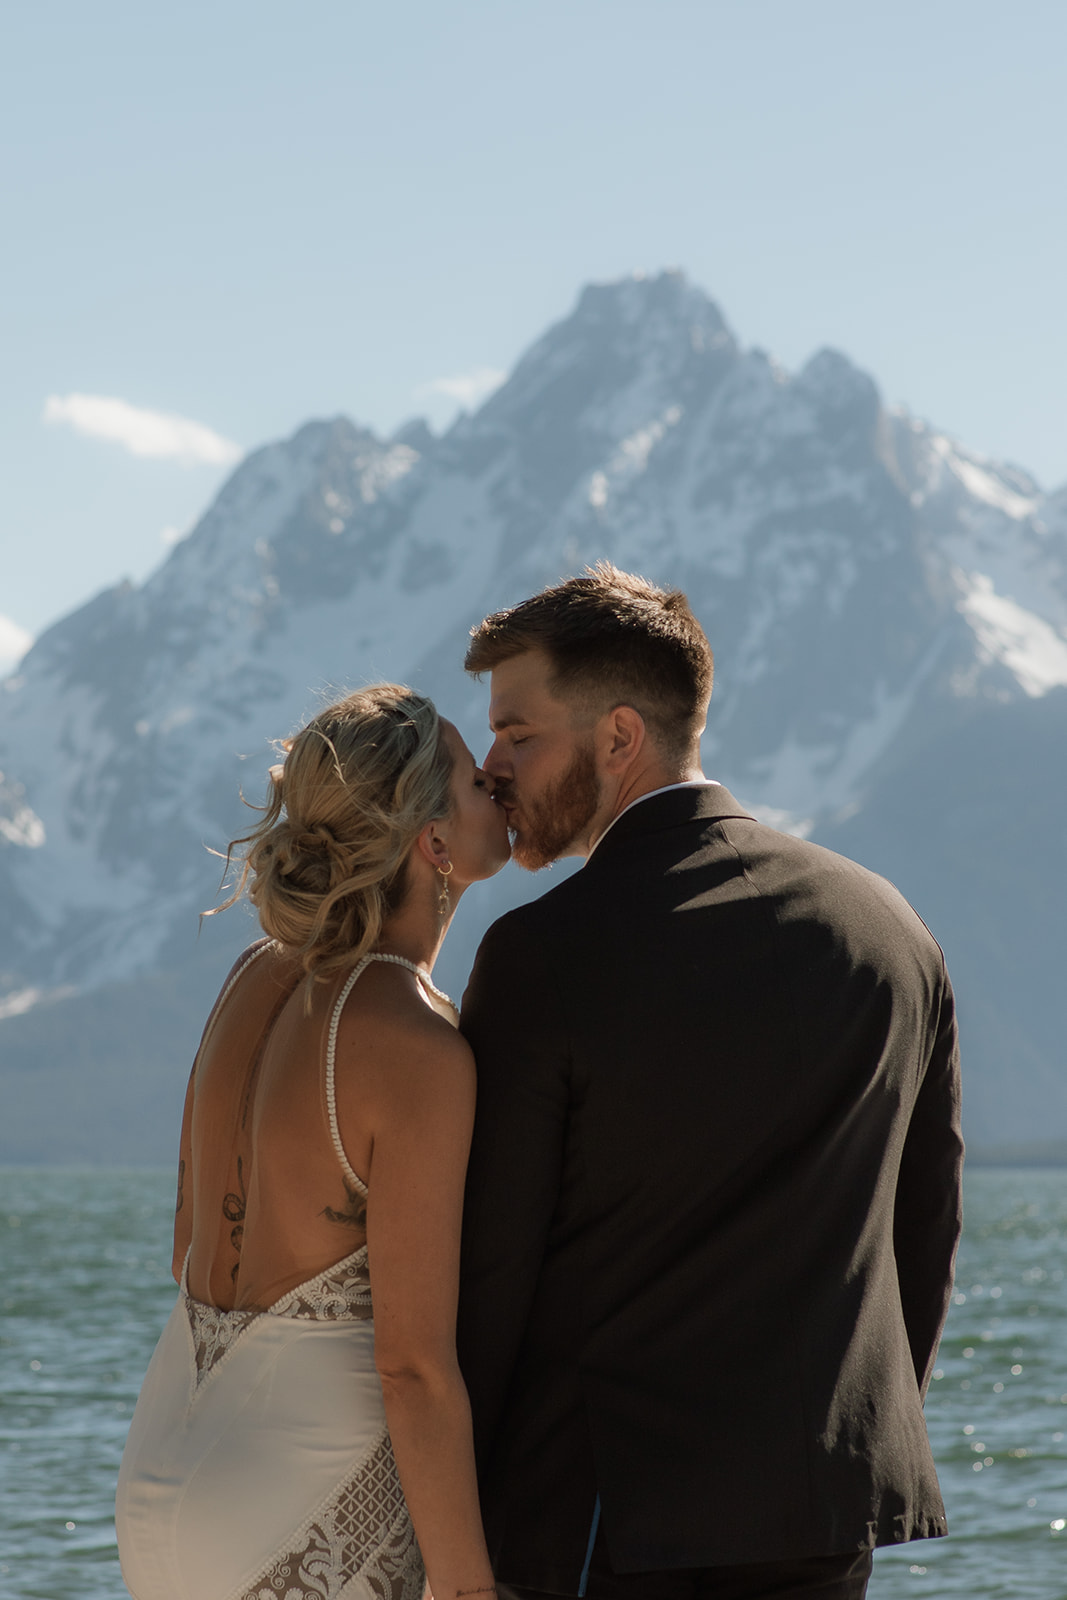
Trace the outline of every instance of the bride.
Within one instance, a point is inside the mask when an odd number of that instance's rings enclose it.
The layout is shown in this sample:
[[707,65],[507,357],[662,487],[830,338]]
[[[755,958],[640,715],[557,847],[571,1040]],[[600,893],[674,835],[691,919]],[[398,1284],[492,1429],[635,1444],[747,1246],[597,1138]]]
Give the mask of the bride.
[[455,1027],[455,1008],[429,977],[456,902],[468,884],[496,873],[509,855],[504,815],[457,731],[410,689],[381,684],[351,695],[318,716],[288,744],[263,820],[247,837],[242,878],[267,936],[240,957],[210,1014],[190,1080],[181,1139],[174,1264],[181,1291],[146,1375],[122,1463],[115,1514],[124,1579],[138,1600],[419,1600],[426,1580],[438,1600],[490,1595],[494,1584],[480,1524],[467,1399],[453,1349],[461,1206],[475,1095],[474,1059]]

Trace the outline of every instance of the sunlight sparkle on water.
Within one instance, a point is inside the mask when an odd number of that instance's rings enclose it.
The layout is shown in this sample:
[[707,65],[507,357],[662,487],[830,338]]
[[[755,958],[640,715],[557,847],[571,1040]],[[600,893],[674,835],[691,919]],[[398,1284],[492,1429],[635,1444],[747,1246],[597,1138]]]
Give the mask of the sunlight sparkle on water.
[[[167,1269],[174,1192],[171,1173],[85,1173],[0,1169],[0,1219],[6,1250],[0,1365],[0,1594],[8,1600],[127,1600],[115,1553],[112,1508],[118,1462],[141,1377],[176,1293]],[[927,1419],[949,1520],[950,1537],[877,1551],[874,1600],[1065,1600],[1064,1551],[1067,1546],[1067,1171],[977,1171],[967,1175],[967,1230],[960,1253],[959,1280],[927,1402]]]

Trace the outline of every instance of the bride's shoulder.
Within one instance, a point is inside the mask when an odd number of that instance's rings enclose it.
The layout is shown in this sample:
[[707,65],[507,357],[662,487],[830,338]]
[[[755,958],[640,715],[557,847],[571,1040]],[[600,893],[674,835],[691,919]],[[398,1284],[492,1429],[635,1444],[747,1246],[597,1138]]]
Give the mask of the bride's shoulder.
[[237,957],[220,989],[220,999],[243,977],[268,973],[276,978],[281,976],[292,977],[303,971],[299,957],[269,937],[262,937],[244,948]]
[[417,997],[412,1004],[390,1008],[374,1006],[344,1018],[337,1034],[335,1067],[339,1102],[358,1103],[360,1119],[373,1131],[375,1139],[384,1132],[400,1130],[405,1139],[416,1128],[430,1129],[433,1138],[446,1137],[446,1131],[473,1114],[476,1080],[473,1052],[465,1039],[444,1019]]
[[245,948],[237,957],[222,983],[205,1023],[205,1034],[224,1014],[228,1015],[248,1001],[255,991],[265,984],[272,990],[279,985],[286,989],[294,988],[302,975],[299,961],[270,938],[261,938]]
[[362,975],[338,1021],[336,1044],[338,1057],[358,1058],[368,1063],[383,1062],[394,1072],[400,1063],[416,1069],[435,1062],[463,1066],[472,1059],[469,1047],[457,1030],[455,1017],[443,1001],[430,1004],[422,995],[416,975],[375,963]]

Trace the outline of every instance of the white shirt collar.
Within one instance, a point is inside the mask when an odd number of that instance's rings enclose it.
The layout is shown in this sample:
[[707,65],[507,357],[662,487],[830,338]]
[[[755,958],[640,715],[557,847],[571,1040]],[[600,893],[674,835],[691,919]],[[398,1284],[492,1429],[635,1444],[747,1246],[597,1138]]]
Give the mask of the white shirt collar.
[[619,819],[636,806],[657,796],[676,790],[720,786],[717,780],[708,780],[703,778],[698,780],[688,780],[664,786],[639,796],[615,816],[592,844],[586,858],[588,861],[605,836]]

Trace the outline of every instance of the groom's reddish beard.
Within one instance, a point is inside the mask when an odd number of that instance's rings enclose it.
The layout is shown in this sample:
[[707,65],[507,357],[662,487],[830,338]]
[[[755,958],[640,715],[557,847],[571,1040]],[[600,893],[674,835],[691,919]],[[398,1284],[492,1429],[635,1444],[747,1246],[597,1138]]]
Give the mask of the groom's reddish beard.
[[[538,796],[530,797],[520,791],[517,796],[522,815],[521,825],[513,836],[512,859],[528,871],[539,870],[560,858],[593,818],[600,800],[600,786],[596,770],[592,743],[591,739],[578,747],[568,768]],[[511,804],[511,784],[498,784],[494,795],[506,804]]]

